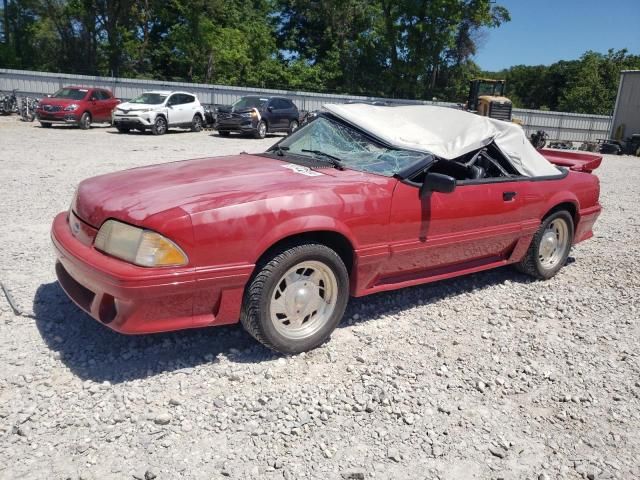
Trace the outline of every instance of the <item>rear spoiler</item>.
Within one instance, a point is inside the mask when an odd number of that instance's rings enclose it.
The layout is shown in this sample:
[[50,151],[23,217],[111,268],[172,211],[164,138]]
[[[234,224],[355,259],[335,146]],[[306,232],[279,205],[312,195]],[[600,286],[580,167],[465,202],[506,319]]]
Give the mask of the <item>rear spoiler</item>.
[[601,165],[603,156],[590,153],[579,152],[559,150],[544,149],[540,149],[539,152],[550,162],[556,165],[566,167],[574,171],[590,173]]

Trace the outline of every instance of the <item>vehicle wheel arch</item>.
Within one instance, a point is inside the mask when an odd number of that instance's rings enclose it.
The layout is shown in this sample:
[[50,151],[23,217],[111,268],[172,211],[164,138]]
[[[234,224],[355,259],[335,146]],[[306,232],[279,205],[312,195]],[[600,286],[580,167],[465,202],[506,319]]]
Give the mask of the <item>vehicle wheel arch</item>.
[[269,261],[272,257],[285,250],[293,246],[305,243],[315,243],[323,245],[335,251],[344,263],[350,278],[352,278],[352,272],[355,261],[355,249],[352,241],[343,233],[336,230],[324,229],[303,231],[285,236],[270,242],[269,246],[260,253],[257,259],[253,273],[258,272],[262,265]]
[[546,213],[545,213],[540,221],[544,221],[548,217],[554,213],[558,211],[564,210],[568,212],[571,216],[573,220],[574,224],[574,228],[578,225],[579,217],[579,208],[577,200],[565,200],[554,205],[547,209]]

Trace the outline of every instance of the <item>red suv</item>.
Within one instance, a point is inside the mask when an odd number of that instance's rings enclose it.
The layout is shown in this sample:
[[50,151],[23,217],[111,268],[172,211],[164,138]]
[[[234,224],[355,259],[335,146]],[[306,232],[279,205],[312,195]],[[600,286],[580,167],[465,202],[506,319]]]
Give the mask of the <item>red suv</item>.
[[109,90],[101,88],[87,88],[70,86],[62,88],[52,95],[41,100],[36,110],[36,114],[42,126],[46,128],[56,123],[76,125],[83,129],[88,129],[92,122],[111,122],[112,112],[116,105],[120,103]]

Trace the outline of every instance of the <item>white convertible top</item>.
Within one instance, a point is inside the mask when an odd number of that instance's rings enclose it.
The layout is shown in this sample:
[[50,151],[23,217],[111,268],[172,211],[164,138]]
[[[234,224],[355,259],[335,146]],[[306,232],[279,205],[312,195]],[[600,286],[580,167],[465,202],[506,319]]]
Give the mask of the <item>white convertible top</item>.
[[401,106],[393,107],[364,104],[324,104],[324,109],[343,120],[361,129],[384,142],[396,147],[429,153],[441,158],[452,160],[479,149],[493,142],[511,161],[513,165],[523,176],[548,176],[560,174],[559,170],[542,156],[531,144],[520,126],[509,122],[491,119],[468,112],[451,108],[422,105]]

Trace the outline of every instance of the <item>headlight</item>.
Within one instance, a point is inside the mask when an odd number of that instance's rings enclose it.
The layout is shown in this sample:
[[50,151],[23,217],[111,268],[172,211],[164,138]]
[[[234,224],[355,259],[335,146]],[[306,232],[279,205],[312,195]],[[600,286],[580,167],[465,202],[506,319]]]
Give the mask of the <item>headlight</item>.
[[74,111],[80,106],[77,104],[70,104],[64,108],[64,111]]
[[113,256],[137,265],[147,267],[182,266],[188,264],[188,259],[186,255],[174,242],[155,232],[136,227],[114,220],[107,220],[101,227],[95,239],[95,248]]
[[255,116],[255,112],[253,111],[251,112],[249,112],[240,114],[241,117],[247,118],[251,118]]

